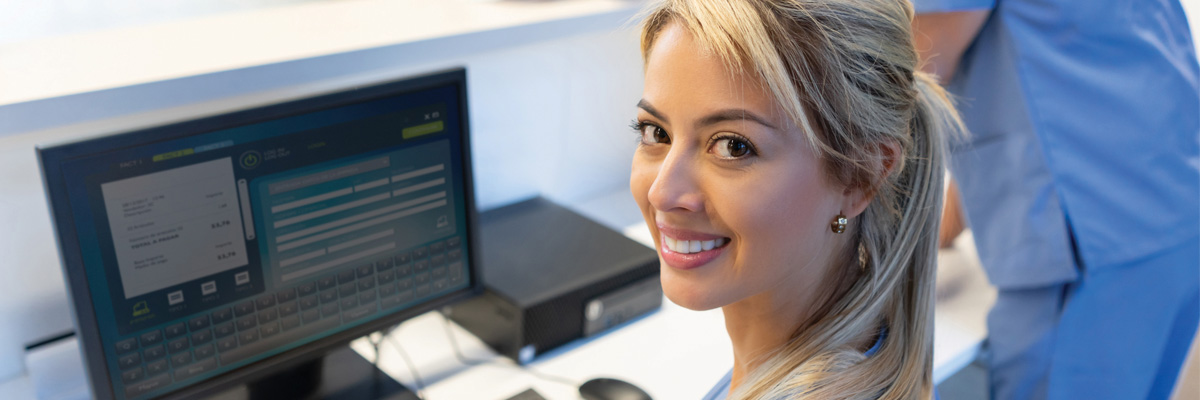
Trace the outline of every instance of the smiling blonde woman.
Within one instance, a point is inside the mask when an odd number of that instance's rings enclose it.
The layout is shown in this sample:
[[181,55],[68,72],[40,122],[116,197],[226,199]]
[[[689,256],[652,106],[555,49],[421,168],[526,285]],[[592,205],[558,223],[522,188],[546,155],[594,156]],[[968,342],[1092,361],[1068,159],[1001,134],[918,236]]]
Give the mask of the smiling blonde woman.
[[646,82],[634,128],[640,143],[632,163],[631,190],[660,249],[663,289],[671,301],[696,311],[722,307],[735,361],[730,373],[714,387],[708,398],[923,399],[931,397],[932,324],[936,243],[942,199],[945,136],[963,131],[955,111],[934,78],[919,72],[910,30],[913,11],[907,0],[837,0],[787,1],[669,0],[655,4],[648,12],[641,32]]

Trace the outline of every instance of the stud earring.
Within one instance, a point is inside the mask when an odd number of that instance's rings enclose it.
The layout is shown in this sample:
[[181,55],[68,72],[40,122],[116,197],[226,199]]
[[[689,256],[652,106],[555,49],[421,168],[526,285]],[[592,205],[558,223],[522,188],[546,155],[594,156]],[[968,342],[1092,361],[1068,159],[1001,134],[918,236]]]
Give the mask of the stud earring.
[[834,219],[831,223],[831,230],[835,233],[840,234],[844,232],[848,223],[847,217],[839,213]]

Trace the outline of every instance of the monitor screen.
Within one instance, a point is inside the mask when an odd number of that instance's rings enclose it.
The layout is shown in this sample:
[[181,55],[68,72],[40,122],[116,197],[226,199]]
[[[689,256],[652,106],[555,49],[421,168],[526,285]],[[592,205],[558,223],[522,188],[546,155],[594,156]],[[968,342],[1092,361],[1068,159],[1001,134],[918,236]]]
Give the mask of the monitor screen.
[[478,291],[472,272],[474,217],[465,106],[465,71],[459,70],[437,74],[39,149],[42,165],[94,394],[99,398],[140,399],[180,393],[216,382],[230,383],[301,354],[327,348]]

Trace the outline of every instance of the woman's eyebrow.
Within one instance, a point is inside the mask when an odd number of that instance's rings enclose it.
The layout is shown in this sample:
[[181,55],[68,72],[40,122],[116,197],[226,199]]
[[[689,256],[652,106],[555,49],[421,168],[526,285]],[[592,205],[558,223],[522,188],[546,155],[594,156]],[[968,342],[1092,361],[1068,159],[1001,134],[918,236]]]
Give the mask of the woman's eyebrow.
[[660,112],[651,105],[644,99],[640,99],[636,106],[650,114],[656,118],[661,120],[665,123],[669,124],[669,120]]
[[728,109],[716,112],[702,118],[694,125],[696,129],[726,121],[733,121],[748,120],[759,124],[765,127],[775,130],[779,129],[763,118],[745,109]]

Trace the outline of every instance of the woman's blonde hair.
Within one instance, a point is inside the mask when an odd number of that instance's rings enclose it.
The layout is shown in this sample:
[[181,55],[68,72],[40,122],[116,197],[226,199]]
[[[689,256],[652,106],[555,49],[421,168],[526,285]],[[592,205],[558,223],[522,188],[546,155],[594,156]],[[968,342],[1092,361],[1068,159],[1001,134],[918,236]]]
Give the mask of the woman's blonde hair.
[[[831,180],[875,195],[855,224],[843,260],[826,284],[829,295],[814,317],[796,327],[789,342],[772,354],[742,382],[730,398],[905,399],[931,397],[932,329],[937,236],[942,202],[946,136],[966,132],[947,95],[931,76],[918,71],[918,56],[911,37],[912,5],[905,0],[664,0],[648,8],[643,24],[641,45],[644,59],[648,59],[656,38],[668,24],[680,24],[707,50],[718,57],[733,71],[758,77],[819,154],[826,173]],[[883,328],[887,332],[880,348],[868,358],[856,344],[873,342]],[[888,145],[898,145],[903,154],[887,156]],[[882,166],[892,160],[891,174]]]

